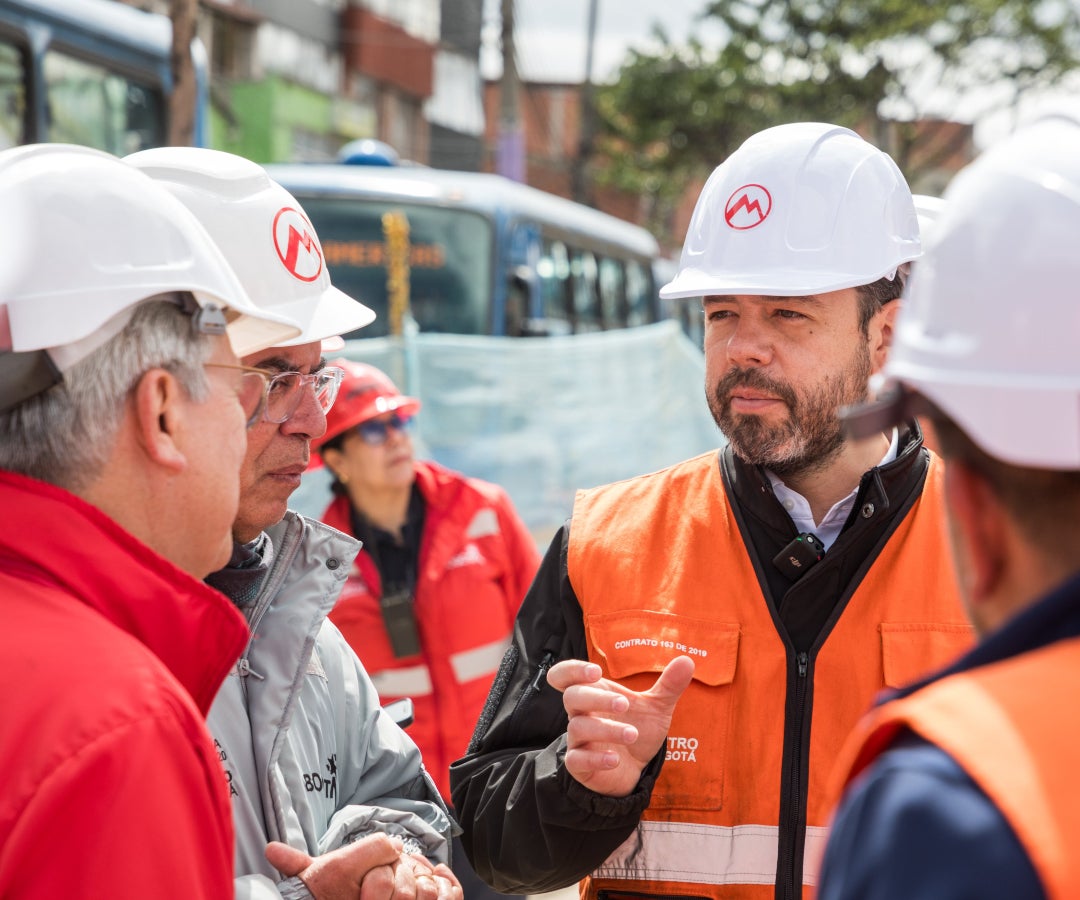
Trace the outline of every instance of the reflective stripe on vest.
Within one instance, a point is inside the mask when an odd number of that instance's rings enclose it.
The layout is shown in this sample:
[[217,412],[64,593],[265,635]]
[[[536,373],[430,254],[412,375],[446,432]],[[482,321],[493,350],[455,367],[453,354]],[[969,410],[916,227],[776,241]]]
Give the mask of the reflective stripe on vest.
[[[433,693],[432,677],[427,666],[421,665],[383,670],[370,675],[380,697],[420,697]],[[457,682],[464,683],[482,677],[491,676],[497,671],[509,642],[509,637],[478,647],[451,655],[450,660]]]
[[[593,874],[594,878],[637,881],[656,880],[701,884],[750,884],[771,885],[775,882],[779,828],[767,825],[713,826],[684,822],[643,821],[635,832]],[[809,826],[806,831],[803,877],[803,884],[815,886],[827,832],[825,827]]]
[[405,668],[383,670],[371,675],[372,681],[380,697],[417,697],[432,694],[432,682],[429,669],[426,665],[418,665]]
[[504,638],[469,650],[453,654],[450,659],[457,681],[463,683],[485,676],[493,676],[500,666],[502,658],[509,644],[509,635]]

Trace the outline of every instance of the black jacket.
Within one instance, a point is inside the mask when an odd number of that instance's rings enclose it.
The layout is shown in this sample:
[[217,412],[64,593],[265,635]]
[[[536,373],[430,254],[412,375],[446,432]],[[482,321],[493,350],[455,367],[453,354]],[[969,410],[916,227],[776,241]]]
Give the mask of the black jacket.
[[[648,803],[664,757],[662,749],[645,770],[634,794],[614,799],[588,790],[568,774],[564,765],[567,719],[560,694],[546,684],[546,671],[558,660],[588,658],[582,612],[567,573],[567,544],[572,520],[557,533],[518,614],[512,643],[503,661],[465,757],[452,764],[450,774],[453,804],[463,830],[462,843],[477,873],[495,889],[508,893],[538,893],[569,886],[591,873],[632,833]],[[770,562],[798,534],[790,517],[773,494],[769,480],[760,468],[743,464],[726,448],[717,454],[724,485],[775,621],[783,623],[789,656],[810,651],[835,612],[854,591],[862,574],[920,494],[930,459],[914,422],[901,436],[896,461],[863,474],[854,506],[841,534],[822,560],[796,581]],[[792,799],[782,805],[780,858],[798,858],[793,877],[777,885],[777,898],[799,897],[806,797],[792,796],[789,773],[784,779],[782,796]],[[807,785],[808,747],[802,755],[800,785]]]

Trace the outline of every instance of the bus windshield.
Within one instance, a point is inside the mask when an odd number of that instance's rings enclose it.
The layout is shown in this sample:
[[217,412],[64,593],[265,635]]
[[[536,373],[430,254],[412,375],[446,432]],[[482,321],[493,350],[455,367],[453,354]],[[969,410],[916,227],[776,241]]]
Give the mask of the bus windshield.
[[59,50],[49,50],[44,56],[43,69],[48,100],[47,141],[89,145],[120,156],[160,144],[165,140],[165,101],[160,91],[97,64],[81,60]]
[[[121,156],[150,147],[161,146],[169,140],[169,106],[173,93],[172,25],[167,15],[147,12],[113,0],[0,0],[0,149],[28,143],[55,142],[86,145]],[[192,42],[190,60],[184,61],[194,80],[193,142],[205,146],[209,116],[208,71],[205,47],[197,38]]]
[[369,199],[305,197],[302,203],[319,236],[333,285],[373,309],[378,316],[372,324],[345,337],[374,337],[388,335],[391,323],[388,280],[391,262],[384,223],[385,213],[402,213],[408,224],[409,299],[411,313],[421,331],[463,334],[489,334],[494,242],[492,222],[480,214],[464,210]]

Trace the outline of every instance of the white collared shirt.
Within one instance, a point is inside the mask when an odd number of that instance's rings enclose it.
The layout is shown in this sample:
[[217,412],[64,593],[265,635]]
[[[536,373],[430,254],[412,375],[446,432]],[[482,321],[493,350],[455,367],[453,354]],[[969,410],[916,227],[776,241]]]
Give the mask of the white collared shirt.
[[[790,516],[799,533],[812,532],[821,540],[825,550],[829,548],[839,534],[854,504],[858,491],[858,486],[848,495],[832,506],[819,523],[815,523],[809,503],[803,496],[790,488],[774,473],[766,469],[766,474],[771,482],[774,493]],[[894,428],[888,450],[877,466],[882,466],[896,459],[898,448],[898,430]]]

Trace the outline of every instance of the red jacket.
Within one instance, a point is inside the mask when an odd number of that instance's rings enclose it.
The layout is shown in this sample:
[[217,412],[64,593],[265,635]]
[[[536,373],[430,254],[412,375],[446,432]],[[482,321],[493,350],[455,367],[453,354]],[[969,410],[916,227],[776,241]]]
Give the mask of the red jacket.
[[[380,610],[381,580],[372,557],[361,549],[340,599],[330,616],[363,662],[384,704],[403,697],[413,699],[415,720],[408,733],[420,748],[426,767],[449,802],[449,764],[465,751],[509,639],[517,611],[540,562],[536,545],[502,488],[462,475],[431,462],[415,462],[417,486],[426,505],[414,601],[421,651],[419,655],[395,659]],[[326,509],[322,520],[344,532],[351,532],[349,500],[340,496]]]
[[0,599],[4,621],[0,633],[0,772],[0,896],[7,898],[231,898],[233,894],[233,828],[222,768],[203,719],[225,675],[244,645],[247,630],[242,617],[228,600],[151,551],[97,509],[59,488],[0,470]]

